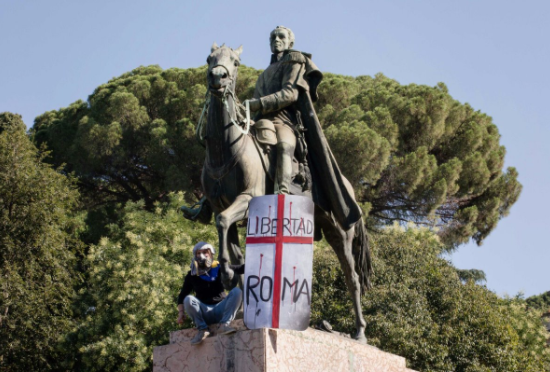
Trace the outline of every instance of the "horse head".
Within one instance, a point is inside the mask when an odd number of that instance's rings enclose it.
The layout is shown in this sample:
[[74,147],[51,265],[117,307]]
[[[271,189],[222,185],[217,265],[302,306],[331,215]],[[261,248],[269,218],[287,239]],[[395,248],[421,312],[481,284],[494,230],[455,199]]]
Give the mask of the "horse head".
[[232,48],[225,46],[225,44],[220,47],[214,42],[211,49],[211,53],[207,59],[208,69],[207,77],[208,83],[208,87],[211,93],[218,94],[222,93],[236,81],[238,67],[240,64],[240,55],[242,52],[242,46],[234,50]]

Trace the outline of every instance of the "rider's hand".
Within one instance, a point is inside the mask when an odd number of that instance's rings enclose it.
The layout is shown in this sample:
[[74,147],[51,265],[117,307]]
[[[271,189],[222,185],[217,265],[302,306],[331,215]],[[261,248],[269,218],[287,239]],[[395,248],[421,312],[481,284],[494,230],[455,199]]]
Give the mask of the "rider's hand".
[[261,101],[258,99],[253,99],[249,100],[246,100],[245,102],[245,106],[247,101],[248,101],[250,109],[250,111],[255,112],[260,110],[261,108]]

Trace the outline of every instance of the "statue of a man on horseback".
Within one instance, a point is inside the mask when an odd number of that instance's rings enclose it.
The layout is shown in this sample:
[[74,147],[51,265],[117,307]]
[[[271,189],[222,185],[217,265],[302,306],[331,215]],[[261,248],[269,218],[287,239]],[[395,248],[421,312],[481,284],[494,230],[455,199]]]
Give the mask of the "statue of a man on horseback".
[[[357,328],[356,339],[365,343],[365,321],[362,314],[360,296],[370,285],[371,260],[367,236],[360,209],[355,199],[353,188],[347,179],[342,175],[326,140],[312,103],[317,97],[317,87],[322,79],[322,74],[313,63],[309,54],[293,50],[294,35],[290,29],[280,26],[271,32],[270,42],[273,53],[271,63],[258,79],[253,99],[247,100],[243,106],[236,97],[235,90],[242,47],[235,49],[214,43],[207,59],[208,67],[207,75],[208,91],[202,115],[197,126],[198,137],[207,150],[201,178],[204,195],[199,208],[182,208],[186,217],[208,223],[214,212],[219,238],[219,257],[221,279],[225,288],[230,289],[238,285],[239,276],[234,274],[230,264],[244,264],[236,223],[248,218],[249,204],[254,197],[276,193],[304,195],[312,198],[315,204],[314,239],[319,240],[324,236],[335,252],[342,267],[353,304]],[[256,113],[255,124],[250,120],[247,108]]]

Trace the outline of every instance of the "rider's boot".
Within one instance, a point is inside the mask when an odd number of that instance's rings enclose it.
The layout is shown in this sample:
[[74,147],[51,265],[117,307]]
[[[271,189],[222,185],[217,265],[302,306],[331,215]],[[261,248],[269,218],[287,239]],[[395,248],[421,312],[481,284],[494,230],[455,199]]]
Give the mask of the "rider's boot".
[[206,197],[203,197],[199,202],[190,207],[184,206],[180,207],[181,212],[182,211],[185,218],[194,221],[198,218],[203,208],[204,204],[206,201]]
[[292,170],[292,155],[294,148],[293,146],[290,146],[285,143],[279,143],[277,146],[277,164],[275,186],[275,194],[290,194],[290,186]]

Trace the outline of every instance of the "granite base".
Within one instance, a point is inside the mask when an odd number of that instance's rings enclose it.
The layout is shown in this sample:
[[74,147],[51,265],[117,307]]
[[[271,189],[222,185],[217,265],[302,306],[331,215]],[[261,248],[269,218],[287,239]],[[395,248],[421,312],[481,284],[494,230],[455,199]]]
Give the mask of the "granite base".
[[217,325],[210,327],[212,334],[202,344],[195,346],[190,345],[190,341],[196,333],[197,329],[186,329],[170,333],[170,345],[161,346],[154,349],[154,372],[178,372],[189,371],[212,372],[260,372],[275,371],[310,372],[314,371],[397,372],[415,372],[406,368],[406,363],[404,358],[382,351],[375,347],[361,344],[351,339],[334,334],[315,330],[310,328],[303,332],[277,329],[264,329],[249,330],[243,324],[241,319],[231,325],[239,331],[230,335],[217,335]]

